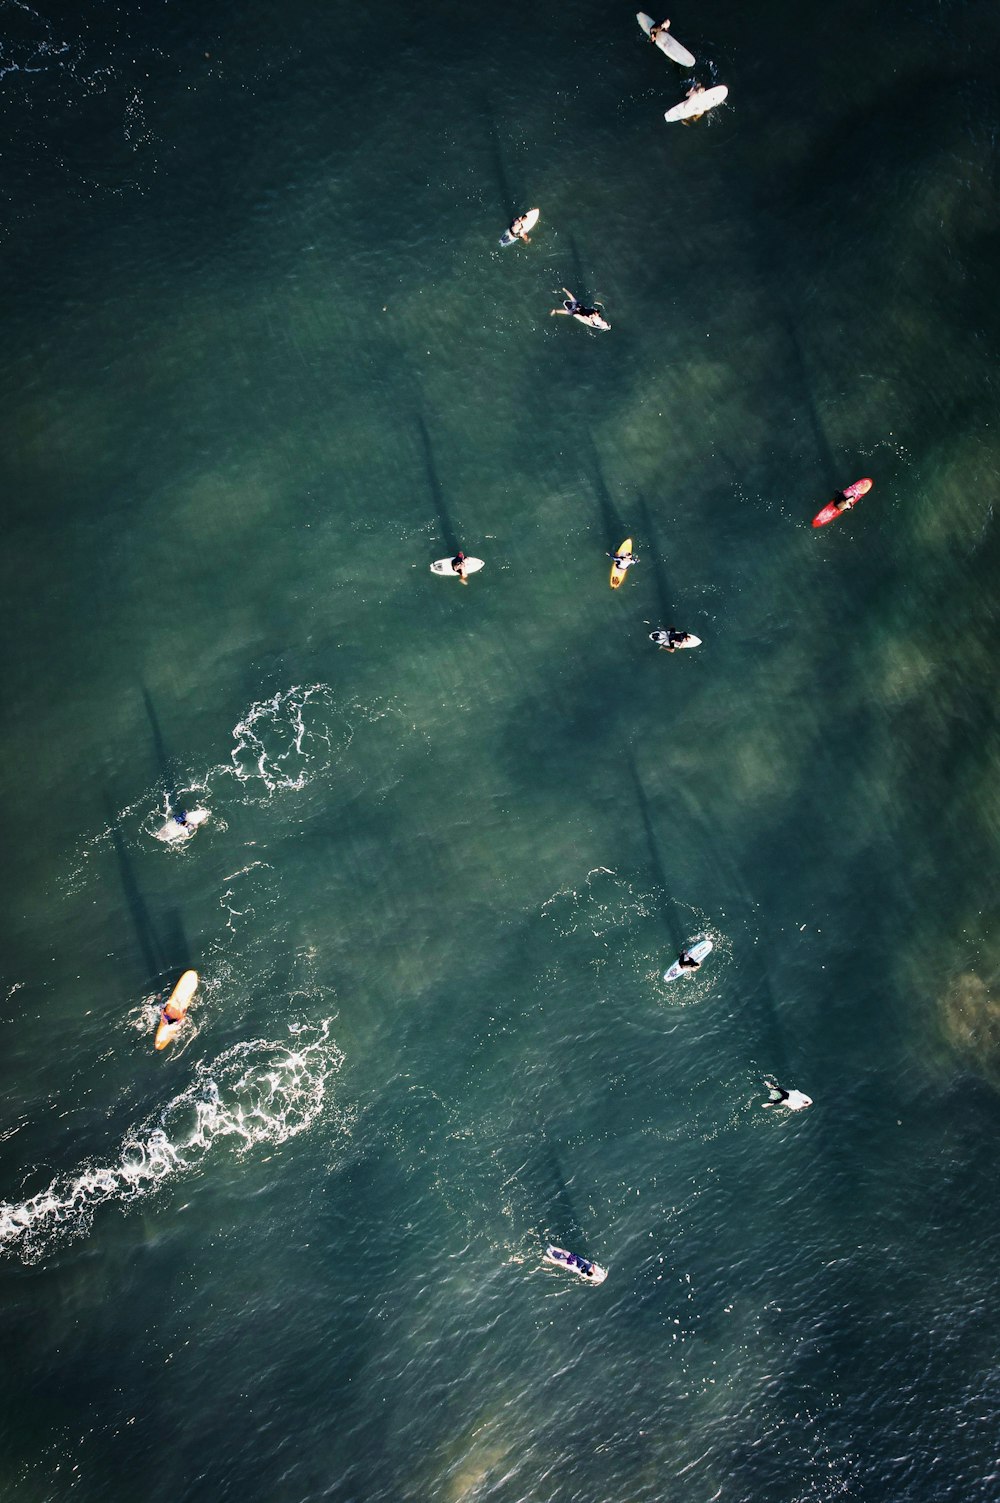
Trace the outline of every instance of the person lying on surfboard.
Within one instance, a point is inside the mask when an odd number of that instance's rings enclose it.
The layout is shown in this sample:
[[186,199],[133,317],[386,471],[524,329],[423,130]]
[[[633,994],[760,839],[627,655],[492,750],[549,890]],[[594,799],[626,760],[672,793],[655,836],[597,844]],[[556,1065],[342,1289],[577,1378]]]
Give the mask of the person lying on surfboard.
[[182,809],[172,816],[171,823],[179,827],[176,837],[167,837],[180,839],[180,830],[184,830],[184,838],[188,839],[192,837],[202,823],[208,819],[209,811],[201,809],[190,812]]
[[519,216],[513,220],[508,229],[509,236],[513,239],[520,239],[526,244],[530,243],[530,238],[525,228],[528,215],[524,214]]
[[638,561],[633,553],[625,553],[621,554],[605,554],[610,558],[617,569],[623,572],[632,566]]
[[672,652],[676,651],[678,646],[688,641],[691,634],[687,632],[678,632],[671,626],[665,630],[661,629],[650,634],[650,639],[657,643],[661,650]]
[[833,497],[830,504],[834,506],[838,514],[842,513],[853,508],[857,503],[859,496],[850,496],[844,491],[838,491]]
[[[685,96],[688,99],[694,99],[707,92],[704,85],[696,82],[687,92]],[[704,118],[703,113],[689,116],[681,122],[684,124],[692,124],[697,122]]]
[[565,1252],[561,1249],[551,1248],[548,1254],[551,1261],[561,1263],[566,1267],[586,1278],[593,1279],[595,1275],[596,1264],[571,1252]]
[[687,951],[683,950],[679,956],[678,963],[682,969],[689,970],[695,970],[701,967],[702,962],[698,960]]
[[784,1089],[765,1079],[764,1084],[769,1093],[769,1099],[760,1105],[765,1108],[781,1105],[790,1110],[802,1110],[813,1104],[812,1099],[800,1091]]
[[566,295],[562,308],[550,309],[550,316],[569,316],[589,327],[606,331],[610,331],[611,325],[603,316],[599,310],[600,306],[589,308],[583,305],[566,287],[561,289]]

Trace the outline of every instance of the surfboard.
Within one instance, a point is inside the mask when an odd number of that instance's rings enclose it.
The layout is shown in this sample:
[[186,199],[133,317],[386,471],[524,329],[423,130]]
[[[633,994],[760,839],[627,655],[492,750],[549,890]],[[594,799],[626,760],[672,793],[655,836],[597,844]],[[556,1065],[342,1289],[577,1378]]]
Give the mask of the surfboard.
[[[686,641],[680,641],[673,644],[675,650],[679,650],[696,647],[702,645],[702,640],[691,633],[686,633]],[[649,633],[650,640],[656,642],[658,641],[658,632]],[[664,644],[658,643],[662,647]]]
[[[452,565],[451,557],[435,560],[430,566],[431,571],[437,574],[457,578],[458,576]],[[484,567],[484,560],[468,556],[464,561],[463,568],[466,575],[477,572]]]
[[[155,832],[155,838],[166,843],[177,843],[191,838],[195,830],[179,823],[172,817],[160,829]],[[210,811],[203,808],[198,808],[193,810],[186,811],[189,824],[198,827],[210,818]]]
[[[847,500],[854,503],[862,496],[868,493],[872,487],[873,481],[869,478],[862,478],[846,488],[842,493]],[[838,516],[843,514],[836,501],[831,501],[813,518],[812,526],[816,528],[826,525]],[[848,507],[843,510],[852,509]]]
[[691,98],[686,99],[666,112],[663,118],[668,122],[675,122],[700,116],[724,102],[728,95],[728,86],[719,85],[701,92]]
[[[787,1090],[783,1098],[780,1097],[781,1088],[769,1081],[765,1080],[764,1084],[769,1093],[769,1100],[761,1104],[768,1108],[784,1108],[791,1111],[799,1111],[805,1109],[813,1104],[812,1098],[798,1090]],[[773,1099],[770,1094],[778,1091],[780,1099]]]
[[174,988],[164,1008],[154,1041],[155,1049],[162,1050],[177,1036],[199,982],[198,973],[192,969],[184,972]]
[[[578,1260],[576,1255],[553,1245],[548,1245],[544,1257],[545,1261],[574,1273],[586,1283],[593,1285],[603,1283],[607,1276],[607,1271],[599,1265],[588,1260]],[[577,1266],[578,1262],[588,1263],[589,1273]]]
[[[687,948],[687,952],[697,961],[703,961],[713,948],[712,940],[704,939]],[[682,967],[678,958],[663,975],[663,981],[671,981],[683,975],[692,975],[696,973],[691,969]]]
[[[667,29],[670,24],[669,20],[664,22],[656,37],[651,39],[667,57],[684,67],[694,67],[696,58],[672,36]],[[638,24],[649,38],[655,24],[650,16],[640,12],[637,16]]]
[[[523,219],[522,230],[527,233],[531,231],[537,223],[540,216],[540,209],[532,208],[519,218]],[[521,238],[519,234],[513,234],[513,223],[503,234],[500,239],[499,244],[504,247],[511,245]]]
[[[626,577],[627,570],[619,568],[618,564],[613,562],[610,574],[610,587],[616,590]],[[615,553],[620,556],[632,554],[632,538],[626,538]]]

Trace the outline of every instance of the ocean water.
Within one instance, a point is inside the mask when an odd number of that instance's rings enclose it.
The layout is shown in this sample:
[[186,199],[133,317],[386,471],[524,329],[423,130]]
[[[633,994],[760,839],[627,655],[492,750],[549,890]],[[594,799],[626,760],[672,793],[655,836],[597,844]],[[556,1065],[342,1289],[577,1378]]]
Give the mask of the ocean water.
[[[643,40],[630,9],[517,6],[489,15],[446,2],[384,15],[343,4],[6,3],[0,4],[6,336],[0,352],[5,662],[0,779],[5,842],[0,1145],[0,1497],[13,1503],[308,1503],[753,1503],[777,1491],[791,1503],[990,1503],[998,1497],[995,1135],[1000,1124],[995,567],[997,482],[998,16],[986,3],[829,8],[713,6],[670,15],[704,82],[727,82],[730,103],[690,130],[662,123],[686,78]],[[184,1034],[162,1055],[151,1044],[161,1000],[188,965],[203,978]],[[210,823],[179,850],[153,838],[172,801],[211,808]],[[548,316],[564,285],[607,306],[609,336]],[[609,1278],[593,1289],[540,1263],[550,1239],[600,1261]],[[876,484],[855,510],[820,532],[808,523],[834,490],[864,474]],[[661,982],[680,945],[705,934],[716,948],[697,976]],[[427,567],[459,546],[487,562],[465,590]],[[815,1098],[805,1114],[761,1111],[765,1075]],[[537,203],[543,215],[529,247],[496,244],[512,214]],[[659,654],[647,632],[672,623],[704,638],[697,652]],[[606,554],[631,533],[640,562],[612,595]]]

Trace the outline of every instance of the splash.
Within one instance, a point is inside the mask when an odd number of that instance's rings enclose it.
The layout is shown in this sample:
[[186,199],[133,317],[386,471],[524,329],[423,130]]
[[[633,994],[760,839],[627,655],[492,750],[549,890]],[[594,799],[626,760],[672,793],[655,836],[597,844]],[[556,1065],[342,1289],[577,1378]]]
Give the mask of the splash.
[[196,1173],[214,1151],[225,1146],[241,1158],[262,1145],[277,1145],[311,1128],[326,1106],[330,1083],[343,1064],[343,1054],[328,1036],[330,1019],[318,1025],[290,1025],[291,1041],[244,1041],[232,1047],[211,1064],[199,1066],[190,1085],[168,1103],[161,1113],[126,1133],[117,1160],[108,1164],[84,1165],[71,1174],[56,1177],[46,1189],[19,1203],[0,1203],[0,1251],[33,1265],[64,1242],[87,1235],[98,1207],[108,1203],[127,1205],[153,1196],[165,1182]]
[[[231,770],[240,783],[246,785],[259,782],[267,792],[300,789],[328,767],[334,753],[331,724],[332,698],[328,685],[315,684],[305,687],[295,686],[266,700],[255,702],[233,730],[235,745],[231,753]],[[345,745],[349,745],[353,732],[348,725]]]
[[[643,979],[659,998],[675,1004],[702,1000],[718,988],[721,960],[731,958],[732,944],[713,922],[709,914],[657,888],[640,887],[613,870],[602,866],[589,870],[580,886],[560,890],[542,904],[541,915],[551,921],[559,937],[590,946],[590,965],[599,976],[614,966]],[[677,939],[667,921],[668,911],[685,926],[685,943],[700,937],[711,938],[714,948],[711,963],[673,983],[664,983],[661,975],[677,956]]]

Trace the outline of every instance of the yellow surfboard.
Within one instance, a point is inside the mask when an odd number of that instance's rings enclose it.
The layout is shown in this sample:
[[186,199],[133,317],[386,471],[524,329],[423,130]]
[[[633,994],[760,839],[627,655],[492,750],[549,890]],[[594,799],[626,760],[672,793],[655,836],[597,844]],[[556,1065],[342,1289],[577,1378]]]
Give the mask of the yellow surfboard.
[[175,1038],[180,1029],[199,982],[198,972],[188,969],[181,976],[164,1007],[154,1040],[156,1050],[162,1050]]
[[[619,567],[617,563],[613,563],[610,575],[610,585],[611,589],[617,589],[625,579],[627,570]],[[617,556],[629,556],[632,552],[632,539],[627,537],[616,552]]]

